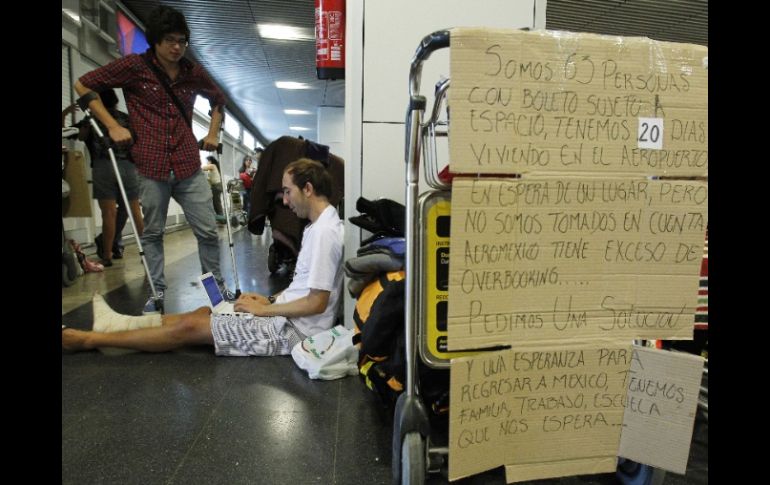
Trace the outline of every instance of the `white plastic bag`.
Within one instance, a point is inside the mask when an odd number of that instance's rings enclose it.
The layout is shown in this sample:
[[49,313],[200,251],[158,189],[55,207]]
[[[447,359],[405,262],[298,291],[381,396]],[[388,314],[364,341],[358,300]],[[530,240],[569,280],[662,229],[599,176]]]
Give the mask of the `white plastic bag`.
[[358,373],[357,363],[358,357],[358,348],[353,345],[352,341],[353,331],[340,325],[310,337],[295,345],[291,352],[292,357],[297,365],[302,369],[307,371],[311,379],[332,380]]

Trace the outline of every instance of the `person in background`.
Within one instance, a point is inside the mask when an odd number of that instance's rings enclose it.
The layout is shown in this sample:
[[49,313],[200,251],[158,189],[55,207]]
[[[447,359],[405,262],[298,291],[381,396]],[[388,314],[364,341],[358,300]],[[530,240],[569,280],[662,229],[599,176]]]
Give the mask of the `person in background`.
[[252,178],[257,169],[256,165],[251,155],[245,155],[243,158],[242,164],[239,169],[239,173],[248,173]]
[[162,352],[188,345],[213,345],[217,356],[264,356],[289,354],[293,346],[310,336],[331,328],[334,324],[343,281],[342,268],[344,226],[336,210],[329,202],[332,191],[331,176],[321,163],[310,159],[300,159],[286,166],[282,179],[283,201],[298,217],[311,220],[304,232],[294,278],[288,288],[276,295],[267,297],[251,293],[243,293],[234,304],[234,311],[248,314],[212,314],[211,309],[205,306],[184,314],[131,316],[115,313],[98,294],[94,299],[94,332],[83,331],[62,327],[62,349],[71,352],[97,348],[105,352],[109,349],[129,349],[150,352]]
[[[102,233],[95,238],[97,254],[103,266],[108,267],[113,265],[112,258],[122,258],[122,248],[118,242],[122,237],[122,231],[128,217],[108,150],[110,147],[103,139],[99,138],[88,121],[84,119],[74,125],[80,129],[78,139],[84,141],[88,149],[91,160],[93,189],[93,198],[98,200],[102,218]],[[129,147],[125,145],[112,145],[113,152],[139,235],[143,233],[143,219],[139,199],[139,183],[135,167],[132,161]],[[118,99],[113,89],[107,88],[98,92],[98,96],[110,116],[122,127],[129,128],[129,118],[127,114],[117,109]],[[74,104],[63,111],[63,120],[67,113],[73,112],[78,105]],[[96,121],[103,133],[107,133],[107,127],[96,118]]]
[[216,215],[217,222],[221,224],[226,222],[222,204],[222,192],[221,177],[219,167],[220,167],[219,162],[214,156],[209,155],[207,158],[208,163],[201,168],[208,173],[208,180],[211,188],[213,200],[213,205]]
[[[201,167],[198,144],[191,127],[194,100],[199,95],[209,100],[211,107],[211,118],[208,134],[202,139],[200,150],[212,151],[218,147],[218,133],[222,120],[222,110],[226,100],[223,93],[212,81],[203,68],[184,57],[190,40],[190,31],[183,13],[170,7],[158,6],[148,13],[146,36],[150,47],[143,55],[131,54],[87,73],[75,83],[75,89],[80,96],[87,99],[94,116],[107,127],[110,138],[119,145],[133,142],[131,150],[140,183],[145,225],[142,240],[151,280],[161,300],[166,289],[164,247],[163,241],[169,204],[171,197],[180,205],[198,243],[198,251],[202,272],[213,272],[225,299],[234,300],[234,294],[225,287],[220,268],[220,251],[216,220],[210,187]],[[111,87],[122,87],[134,133],[119,125],[97,97],[90,99],[93,92]],[[152,294],[143,308],[145,313],[157,312],[160,306]]]
[[243,159],[242,165],[239,169],[239,176],[243,184],[244,189],[241,194],[243,201],[243,209],[247,215],[250,209],[250,204],[251,188],[254,175],[256,172],[256,167],[251,156],[246,154]]

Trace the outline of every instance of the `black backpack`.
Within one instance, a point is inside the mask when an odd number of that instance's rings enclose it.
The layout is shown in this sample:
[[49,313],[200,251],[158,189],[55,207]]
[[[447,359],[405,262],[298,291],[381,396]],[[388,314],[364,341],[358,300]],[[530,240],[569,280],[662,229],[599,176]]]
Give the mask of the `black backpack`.
[[[381,409],[392,418],[397,399],[404,389],[406,368],[404,330],[404,314],[405,272],[401,270],[381,274],[365,287],[358,298],[353,317],[355,325],[355,334],[352,341],[359,347],[359,371],[367,388],[373,392]],[[417,369],[421,395],[427,408],[431,411],[431,418],[448,416],[449,374],[448,370],[436,370],[430,368],[418,360]]]

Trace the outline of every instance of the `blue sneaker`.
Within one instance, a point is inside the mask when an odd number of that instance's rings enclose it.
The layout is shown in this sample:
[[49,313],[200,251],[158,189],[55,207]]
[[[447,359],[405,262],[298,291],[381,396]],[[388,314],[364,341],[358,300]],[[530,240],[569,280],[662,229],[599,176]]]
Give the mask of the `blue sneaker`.
[[163,307],[164,300],[163,302],[164,293],[160,290],[158,293],[158,301],[151,295],[148,299],[144,306],[142,313],[145,315],[150,314],[155,314],[162,313],[161,310]]

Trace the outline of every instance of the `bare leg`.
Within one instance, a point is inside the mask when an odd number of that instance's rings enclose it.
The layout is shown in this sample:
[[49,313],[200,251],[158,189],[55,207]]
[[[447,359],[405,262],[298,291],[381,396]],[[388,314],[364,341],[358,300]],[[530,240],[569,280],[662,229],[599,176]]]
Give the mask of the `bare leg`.
[[105,261],[111,261],[112,257],[112,247],[115,235],[115,231],[117,211],[116,201],[113,199],[99,199],[98,201],[102,215],[102,250]]
[[174,325],[176,324],[185,317],[192,314],[199,314],[205,316],[210,316],[212,312],[209,307],[200,307],[190,312],[186,313],[174,314],[163,315],[161,325],[165,326],[170,325]]
[[159,327],[146,328],[134,330],[107,333],[82,331],[73,329],[66,329],[62,331],[62,348],[69,351],[88,350],[100,347],[113,347],[131,349],[149,352],[163,352],[189,345],[201,345],[206,344],[213,345],[213,340],[210,324],[210,315],[200,310],[178,315],[170,315],[164,318],[174,317],[174,323],[166,324]]

